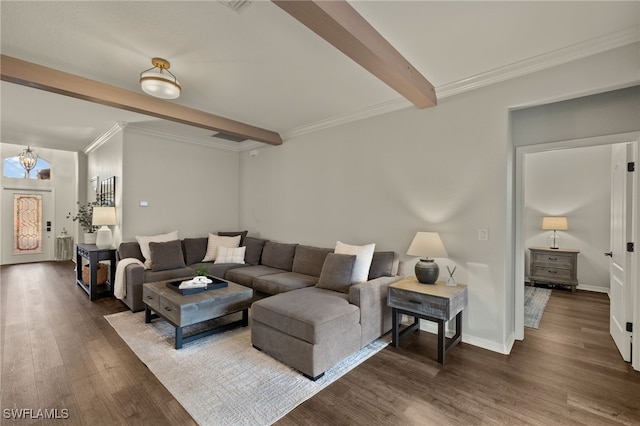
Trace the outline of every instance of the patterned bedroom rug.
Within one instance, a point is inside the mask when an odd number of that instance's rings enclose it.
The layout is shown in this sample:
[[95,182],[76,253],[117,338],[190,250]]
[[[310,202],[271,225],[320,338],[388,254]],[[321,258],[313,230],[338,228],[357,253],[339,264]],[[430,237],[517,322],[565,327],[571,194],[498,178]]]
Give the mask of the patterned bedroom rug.
[[389,341],[388,335],[371,343],[361,350],[327,371],[323,377],[314,382],[292,369],[252,347],[249,327],[242,327],[187,343],[179,350],[174,350],[174,328],[165,321],[157,319],[150,324],[144,323],[144,312],[134,313],[126,311],[104,317],[133,351],[200,425],[267,425],[275,422],[297,406],[388,345]]
[[537,329],[542,318],[543,313],[551,294],[552,290],[543,288],[525,286],[524,315],[524,326]]

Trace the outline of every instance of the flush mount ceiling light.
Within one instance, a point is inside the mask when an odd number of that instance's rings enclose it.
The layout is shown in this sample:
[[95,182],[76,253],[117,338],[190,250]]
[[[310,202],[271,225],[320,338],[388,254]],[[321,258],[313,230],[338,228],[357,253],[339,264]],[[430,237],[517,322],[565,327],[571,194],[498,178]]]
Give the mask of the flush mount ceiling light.
[[164,99],[174,99],[178,98],[181,92],[181,87],[174,74],[169,71],[170,65],[169,61],[161,58],[152,58],[153,67],[140,73],[140,82],[142,90],[146,93],[152,96]]

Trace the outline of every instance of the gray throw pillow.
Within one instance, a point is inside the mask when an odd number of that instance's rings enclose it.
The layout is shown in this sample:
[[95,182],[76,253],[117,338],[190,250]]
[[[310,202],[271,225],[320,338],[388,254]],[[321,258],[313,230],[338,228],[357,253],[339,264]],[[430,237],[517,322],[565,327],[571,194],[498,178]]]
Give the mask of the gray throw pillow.
[[327,255],[316,287],[346,293],[348,292],[351,285],[352,271],[355,263],[356,257],[355,255],[329,253]]
[[370,280],[385,276],[393,276],[397,274],[399,258],[396,252],[390,251],[383,252],[374,252],[368,278]]
[[184,259],[180,240],[173,240],[175,241],[161,242],[150,242],[149,245],[151,256],[151,270],[156,271],[161,271],[165,270],[182,268],[186,267]]
[[244,245],[244,241],[248,233],[248,229],[243,231],[231,231],[221,232],[223,231],[218,232],[218,236],[223,236],[232,237],[240,235],[241,239],[240,240],[239,246],[243,246]]
[[252,237],[246,237],[244,241],[244,245],[246,246],[245,257],[245,262],[250,265],[260,265],[262,253],[265,243],[269,240]]
[[191,265],[196,263],[200,263],[206,255],[208,243],[208,237],[201,237],[199,238],[186,238],[183,240],[184,248],[184,257],[187,265]]

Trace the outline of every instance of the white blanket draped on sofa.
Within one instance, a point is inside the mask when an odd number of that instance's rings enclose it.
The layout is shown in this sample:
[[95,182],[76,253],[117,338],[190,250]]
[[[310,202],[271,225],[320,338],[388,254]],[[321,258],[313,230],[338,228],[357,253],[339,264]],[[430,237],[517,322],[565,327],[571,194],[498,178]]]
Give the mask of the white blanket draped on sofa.
[[126,288],[124,276],[126,267],[132,264],[137,264],[143,266],[145,264],[138,259],[134,258],[126,258],[120,260],[117,264],[115,276],[114,291],[114,296],[117,298],[122,300],[126,295]]

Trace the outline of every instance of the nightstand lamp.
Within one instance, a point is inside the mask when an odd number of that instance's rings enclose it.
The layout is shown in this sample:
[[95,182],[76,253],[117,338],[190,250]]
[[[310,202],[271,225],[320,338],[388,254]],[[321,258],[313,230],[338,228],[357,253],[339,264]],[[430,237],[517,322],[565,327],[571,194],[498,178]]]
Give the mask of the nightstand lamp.
[[107,226],[116,225],[117,223],[115,207],[94,207],[92,215],[92,225],[102,227],[97,231],[96,242],[96,246],[101,249],[111,248],[112,244],[112,230]]
[[568,230],[568,223],[566,217],[543,217],[542,226],[542,230],[553,230],[553,232],[547,239],[547,243],[551,249],[559,249],[562,240],[557,233],[558,230]]
[[432,257],[444,258],[449,257],[441,239],[437,232],[417,232],[407,252],[408,255],[422,257],[415,266],[415,273],[418,281],[424,284],[433,284],[437,281],[439,274],[439,267]]

